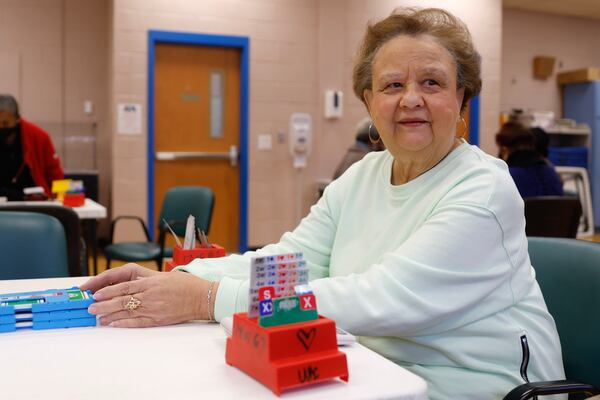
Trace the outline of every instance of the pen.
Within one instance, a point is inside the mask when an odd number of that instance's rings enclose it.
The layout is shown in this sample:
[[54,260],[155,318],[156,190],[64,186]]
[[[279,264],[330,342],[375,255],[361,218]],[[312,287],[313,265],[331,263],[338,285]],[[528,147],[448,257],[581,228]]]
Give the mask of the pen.
[[178,237],[172,229],[166,220],[163,217],[163,221],[175,239],[176,242],[179,247],[182,247],[182,245]]
[[212,247],[211,246],[208,240],[207,236],[204,231],[197,228],[199,238],[201,245],[201,247],[208,248]]

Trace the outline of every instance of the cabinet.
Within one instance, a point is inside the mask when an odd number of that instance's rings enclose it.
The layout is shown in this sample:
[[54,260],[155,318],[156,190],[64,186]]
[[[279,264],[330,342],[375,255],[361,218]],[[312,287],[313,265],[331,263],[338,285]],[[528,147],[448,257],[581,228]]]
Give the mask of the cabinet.
[[[575,124],[573,120],[567,120],[546,129],[548,136],[549,158],[552,163],[557,166],[572,166],[584,168],[588,168],[591,130],[586,123]],[[573,124],[566,124],[570,122]]]
[[563,113],[565,118],[573,119],[579,122],[588,124],[591,130],[591,134],[589,138],[589,147],[588,170],[591,186],[594,219],[597,227],[600,222],[600,80],[591,80],[582,82],[566,83],[563,87]]

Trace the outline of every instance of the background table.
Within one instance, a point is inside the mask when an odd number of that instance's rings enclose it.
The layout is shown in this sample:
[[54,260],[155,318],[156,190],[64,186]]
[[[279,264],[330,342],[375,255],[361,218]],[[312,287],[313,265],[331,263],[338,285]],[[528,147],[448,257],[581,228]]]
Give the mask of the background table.
[[[78,215],[80,219],[101,219],[107,217],[107,212],[106,207],[86,197],[84,205],[77,207],[71,207]],[[0,206],[21,205],[28,206],[26,205],[39,206],[63,206],[62,202],[56,201],[12,201],[8,202],[0,202]]]
[[93,267],[93,275],[97,275],[97,220],[99,219],[106,218],[107,214],[107,208],[89,198],[86,198],[83,206],[77,207],[73,207],[73,209],[87,226],[86,229],[88,237],[88,242],[92,245]]
[[[191,322],[186,324],[160,328],[124,329],[105,327],[62,329],[37,331],[27,330],[0,334],[0,352],[3,361],[0,376],[0,392],[5,399],[162,399],[278,399],[271,391],[241,371],[225,363],[225,334],[219,325],[205,322]],[[359,344],[341,348],[348,356],[349,382],[345,383],[339,379],[308,387],[284,392],[280,399],[398,399],[427,400],[425,381],[420,378]],[[0,293],[70,287],[83,282],[86,278],[58,278],[50,279],[0,281]]]
[[[83,225],[85,225],[86,241],[92,248],[91,252],[93,259],[93,274],[97,275],[97,220],[102,219],[107,217],[107,209],[102,205],[87,197],[83,206],[72,208],[81,220]],[[0,207],[13,205],[24,206],[63,206],[62,202],[56,201],[12,201],[8,202],[0,202]]]

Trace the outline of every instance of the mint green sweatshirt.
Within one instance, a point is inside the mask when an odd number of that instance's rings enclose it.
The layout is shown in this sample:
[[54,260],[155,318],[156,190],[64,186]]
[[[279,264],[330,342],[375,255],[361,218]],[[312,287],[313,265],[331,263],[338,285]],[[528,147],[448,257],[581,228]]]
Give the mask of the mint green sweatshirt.
[[335,320],[340,327],[358,336],[361,343],[426,379],[430,399],[499,399],[524,380],[519,376],[522,357],[520,337],[526,335],[531,353],[528,372],[530,381],[564,379],[560,345],[554,321],[548,312],[528,256],[523,204],[505,163],[464,142],[433,168],[410,182],[397,186],[391,184],[392,155],[386,151],[369,154],[326,188],[323,196],[294,231],[285,233],[277,244],[269,245],[257,251],[218,259],[195,260],[183,269],[206,279],[220,281],[215,306],[216,320],[246,309],[250,260],[251,256],[301,251],[309,265],[311,284],[316,296],[319,313]]

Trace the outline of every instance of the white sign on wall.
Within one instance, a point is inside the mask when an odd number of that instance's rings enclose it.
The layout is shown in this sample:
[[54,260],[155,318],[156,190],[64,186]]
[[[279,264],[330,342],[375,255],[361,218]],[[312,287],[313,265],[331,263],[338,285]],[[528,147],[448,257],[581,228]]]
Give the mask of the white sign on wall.
[[142,105],[138,103],[118,103],[118,125],[117,130],[118,134],[129,135],[136,135],[142,133]]

